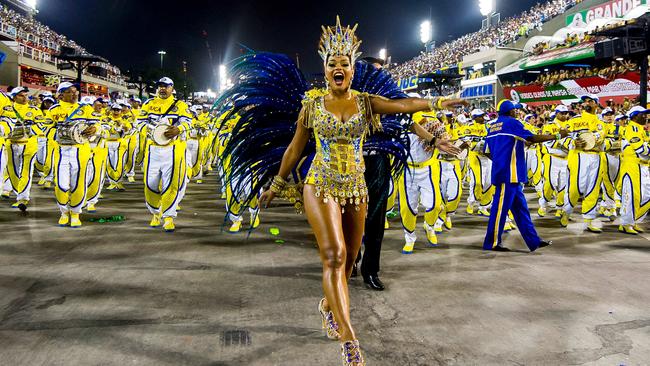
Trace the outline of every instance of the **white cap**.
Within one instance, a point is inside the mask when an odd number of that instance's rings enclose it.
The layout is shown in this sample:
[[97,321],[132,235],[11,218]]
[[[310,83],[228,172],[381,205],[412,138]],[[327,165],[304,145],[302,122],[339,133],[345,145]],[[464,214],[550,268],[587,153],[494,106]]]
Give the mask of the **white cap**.
[[618,114],[615,118],[616,121],[618,121],[625,118],[629,118],[625,115],[623,114]]
[[96,99],[95,97],[91,96],[85,96],[81,98],[81,104],[83,104],[92,105]]
[[52,92],[48,91],[44,91],[39,94],[39,96],[40,96],[44,98],[49,97],[53,97],[53,96]]
[[142,103],[141,99],[137,97],[134,96],[129,99],[132,101],[136,101],[134,102]]
[[553,120],[555,119],[557,114],[556,112],[551,112],[553,113],[550,113],[549,117],[552,121]]
[[444,114],[449,117],[453,116],[453,112],[449,111],[450,110],[446,110],[445,109]]
[[603,116],[610,113],[613,114],[614,114],[614,112],[611,108],[607,107],[608,108],[603,109],[601,113],[602,116],[603,114]]
[[599,97],[597,95],[593,94],[586,94],[587,95],[583,95],[581,98],[582,101],[585,101],[585,99],[590,99],[594,100],[598,105],[599,103]]
[[472,118],[473,118],[485,115],[486,114],[483,110],[479,109],[476,109],[472,110],[470,114],[471,114]]
[[157,84],[162,84],[168,86],[172,85],[173,87],[174,83],[169,77],[164,77],[158,80]]
[[629,110],[627,114],[629,118],[631,118],[639,114],[643,114],[642,113],[646,114],[650,112],[650,110],[642,107],[643,106],[635,106]]
[[568,107],[562,104],[560,105],[559,105],[555,108],[555,112],[558,113],[568,113],[569,111]]
[[43,98],[43,102],[47,101],[51,101],[52,103],[56,103],[56,100],[52,97],[48,97],[50,96]]
[[16,87],[11,90],[10,95],[11,96],[13,97],[22,92],[28,92],[29,90],[28,88],[24,87]]
[[63,82],[61,83],[60,83],[57,89],[57,93],[61,93],[68,89],[72,87],[77,87],[76,84],[74,84],[70,82]]
[[536,115],[533,114],[527,114],[526,116],[525,114],[524,121],[528,121],[528,120]]
[[462,124],[466,124],[468,122],[468,118],[463,114],[461,114],[456,117],[457,122],[461,123]]
[[113,109],[122,110],[122,106],[118,103],[113,103],[110,108]]

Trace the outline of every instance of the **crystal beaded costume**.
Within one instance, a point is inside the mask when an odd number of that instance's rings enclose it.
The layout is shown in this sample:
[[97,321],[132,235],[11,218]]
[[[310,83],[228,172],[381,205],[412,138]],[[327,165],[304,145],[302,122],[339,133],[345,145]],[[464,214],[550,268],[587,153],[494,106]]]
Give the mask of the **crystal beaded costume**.
[[305,113],[302,119],[302,123],[312,130],[316,143],[316,150],[314,158],[304,183],[315,185],[317,198],[322,196],[324,203],[332,199],[343,207],[347,204],[354,204],[358,209],[358,205],[367,201],[367,189],[364,177],[365,168],[363,156],[363,145],[370,126],[377,130],[381,128],[379,120],[372,115],[368,94],[352,91],[357,107],[358,112],[345,121],[340,120],[326,109],[323,96],[312,98],[307,98],[302,102]]

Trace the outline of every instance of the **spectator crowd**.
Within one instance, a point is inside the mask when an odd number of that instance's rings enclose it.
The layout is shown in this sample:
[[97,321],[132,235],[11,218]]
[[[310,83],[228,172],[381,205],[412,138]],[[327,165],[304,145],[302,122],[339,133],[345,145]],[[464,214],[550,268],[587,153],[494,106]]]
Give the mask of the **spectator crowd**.
[[529,83],[518,81],[513,83],[503,82],[504,87],[510,87],[528,85],[555,85],[563,81],[572,80],[588,77],[600,77],[613,80],[619,75],[629,72],[634,72],[639,70],[638,65],[631,61],[627,60],[620,60],[618,61],[613,61],[608,65],[604,67],[582,67],[569,70],[563,69],[541,73],[536,80]]
[[514,42],[523,37],[527,37],[533,29],[540,29],[545,22],[560,14],[581,1],[579,0],[552,0],[542,4],[538,4],[529,10],[517,16],[506,19],[495,26],[465,35],[451,42],[445,43],[430,52],[423,52],[418,56],[404,63],[389,68],[393,76],[397,79],[435,71],[442,67],[455,65],[461,62],[464,56],[496,46],[505,46]]
[[[4,35],[15,38],[17,42],[49,54],[56,54],[60,51],[61,47],[69,47],[74,49],[83,54],[89,54],[86,50],[75,42],[69,39],[65,36],[54,31],[47,26],[39,22],[32,17],[25,16],[9,8],[4,4],[0,9],[0,27]],[[108,63],[95,63],[94,65],[99,66],[107,70],[107,78],[111,81],[119,83],[124,83],[119,68]]]

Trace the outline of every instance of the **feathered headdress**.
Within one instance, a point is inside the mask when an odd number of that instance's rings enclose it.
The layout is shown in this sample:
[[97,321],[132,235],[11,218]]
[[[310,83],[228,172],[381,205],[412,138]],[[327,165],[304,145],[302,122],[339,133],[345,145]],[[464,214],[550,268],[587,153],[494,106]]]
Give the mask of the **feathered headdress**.
[[352,64],[354,64],[356,60],[361,54],[358,50],[362,42],[356,37],[355,32],[358,24],[355,24],[353,28],[347,27],[343,28],[341,25],[339,15],[336,19],[336,24],[334,27],[328,26],[329,27],[322,26],[322,34],[319,46],[319,53],[325,63],[329,56],[349,56],[351,60]]

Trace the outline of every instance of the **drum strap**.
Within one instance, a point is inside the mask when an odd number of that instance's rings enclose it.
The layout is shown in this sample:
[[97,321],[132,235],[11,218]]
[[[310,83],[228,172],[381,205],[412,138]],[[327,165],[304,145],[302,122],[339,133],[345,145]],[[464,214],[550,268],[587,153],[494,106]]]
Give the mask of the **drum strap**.
[[168,115],[171,110],[172,110],[179,100],[178,99],[174,99],[173,103],[170,106],[163,114],[160,118],[161,119]]

